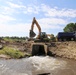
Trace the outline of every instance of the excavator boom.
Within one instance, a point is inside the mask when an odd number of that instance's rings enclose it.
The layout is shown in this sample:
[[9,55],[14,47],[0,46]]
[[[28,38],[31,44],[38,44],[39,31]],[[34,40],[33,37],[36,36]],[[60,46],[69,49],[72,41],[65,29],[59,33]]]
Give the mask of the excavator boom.
[[35,18],[34,16],[32,23],[30,32],[29,36],[30,34],[30,37],[35,37],[36,35],[33,30],[34,29],[34,25],[35,23],[37,27],[39,31],[37,38],[38,37],[39,38],[40,37],[41,29],[40,25],[38,23]]

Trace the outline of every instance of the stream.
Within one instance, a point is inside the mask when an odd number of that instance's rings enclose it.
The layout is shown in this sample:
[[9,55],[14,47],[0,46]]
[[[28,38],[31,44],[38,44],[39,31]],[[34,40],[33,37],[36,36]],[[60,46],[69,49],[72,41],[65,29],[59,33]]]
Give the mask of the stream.
[[48,75],[76,75],[76,61],[74,60],[60,58],[56,58],[47,56],[42,57],[44,56],[34,56],[32,57],[20,59],[11,59],[7,60],[3,59],[0,59],[0,75],[37,75],[45,73],[51,73]]

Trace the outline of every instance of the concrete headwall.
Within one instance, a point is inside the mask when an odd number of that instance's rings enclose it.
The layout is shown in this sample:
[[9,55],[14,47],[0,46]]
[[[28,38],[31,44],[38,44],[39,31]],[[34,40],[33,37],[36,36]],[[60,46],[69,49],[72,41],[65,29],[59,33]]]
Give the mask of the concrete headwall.
[[33,56],[36,55],[40,55],[38,56],[43,55],[47,55],[47,45],[46,45],[42,43],[36,43],[32,44],[32,54]]

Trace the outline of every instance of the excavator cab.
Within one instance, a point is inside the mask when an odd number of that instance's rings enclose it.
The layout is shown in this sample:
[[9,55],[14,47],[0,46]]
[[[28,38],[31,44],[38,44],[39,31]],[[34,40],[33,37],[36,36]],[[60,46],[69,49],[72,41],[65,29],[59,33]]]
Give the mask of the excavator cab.
[[46,32],[41,32],[40,35],[40,39],[47,38]]

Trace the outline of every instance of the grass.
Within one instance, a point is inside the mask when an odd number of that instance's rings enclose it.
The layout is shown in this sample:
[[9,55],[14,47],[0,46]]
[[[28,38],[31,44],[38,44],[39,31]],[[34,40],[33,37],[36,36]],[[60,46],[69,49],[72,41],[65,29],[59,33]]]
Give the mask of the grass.
[[1,51],[0,49],[0,54],[2,54],[10,56],[12,58],[21,58],[25,56],[26,55],[22,52],[13,48],[9,47],[4,47]]
[[20,39],[14,38],[14,39],[9,37],[9,38],[4,37],[4,39],[3,37],[4,41],[7,41],[11,43],[16,42],[24,42],[25,40],[24,39]]
[[15,41],[9,38],[10,39],[7,38],[2,38],[6,41],[12,42]]

